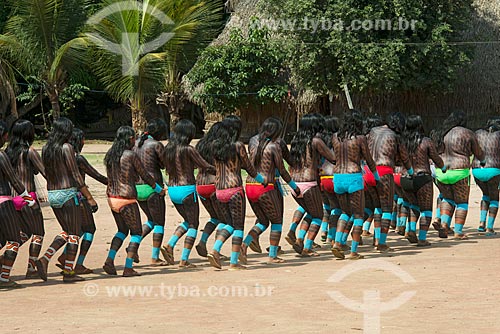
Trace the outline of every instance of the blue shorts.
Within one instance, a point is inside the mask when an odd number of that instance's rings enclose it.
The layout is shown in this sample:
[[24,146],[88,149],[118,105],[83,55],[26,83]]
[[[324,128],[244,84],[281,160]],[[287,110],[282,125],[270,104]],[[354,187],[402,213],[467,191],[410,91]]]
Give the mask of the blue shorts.
[[494,177],[500,175],[500,169],[498,168],[473,168],[472,171],[473,176],[480,181],[485,182],[487,182]]
[[361,173],[353,173],[351,174],[334,174],[334,192],[337,194],[343,194],[348,193],[350,194],[364,189],[364,184],[363,177]]
[[182,205],[183,204],[183,200],[192,194],[194,194],[194,201],[196,202],[197,198],[196,189],[196,185],[186,185],[182,186],[169,186],[168,189],[168,193],[171,200],[174,204]]

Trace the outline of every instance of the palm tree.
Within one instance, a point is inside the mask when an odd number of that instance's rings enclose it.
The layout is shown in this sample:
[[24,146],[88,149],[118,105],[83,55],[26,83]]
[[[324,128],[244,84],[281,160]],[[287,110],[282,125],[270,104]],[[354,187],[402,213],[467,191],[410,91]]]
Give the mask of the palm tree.
[[102,10],[91,18],[83,35],[69,42],[65,47],[66,52],[60,57],[74,61],[84,55],[90,55],[91,67],[109,95],[116,100],[128,104],[132,114],[132,125],[136,131],[143,130],[146,124],[145,111],[148,104],[153,103],[171,77],[170,69],[190,59],[193,63],[197,55],[195,47],[207,42],[214,37],[216,27],[220,26],[223,6],[220,0],[144,0],[140,2],[133,0],[102,0]]
[[60,116],[59,93],[66,87],[67,75],[62,61],[54,62],[64,50],[64,44],[77,36],[86,19],[83,10],[82,0],[18,0],[12,2],[12,15],[5,26],[5,35],[0,35],[0,39],[8,41],[4,46],[10,51],[12,63],[24,74],[36,77],[43,83],[43,88],[50,101],[55,119]]

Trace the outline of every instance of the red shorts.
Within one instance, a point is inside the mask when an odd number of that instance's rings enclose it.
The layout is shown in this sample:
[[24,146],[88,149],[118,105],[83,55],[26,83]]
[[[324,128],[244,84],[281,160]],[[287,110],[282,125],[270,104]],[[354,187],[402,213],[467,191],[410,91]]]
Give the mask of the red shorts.
[[378,166],[376,167],[380,178],[381,178],[386,175],[390,174],[394,174],[394,169],[392,167],[388,166]]
[[321,190],[330,193],[334,193],[334,189],[333,176],[322,176],[320,177],[321,181]]
[[204,199],[209,199],[216,191],[216,189],[215,184],[210,184],[206,185],[198,185],[196,186],[196,190],[199,196]]
[[394,175],[394,180],[395,184],[399,187],[401,187],[401,175],[400,173],[396,173],[392,175]]
[[274,184],[268,184],[265,188],[262,184],[258,183],[247,183],[245,189],[247,197],[250,202],[258,202],[258,201],[262,195],[270,191],[274,190]]
[[375,187],[376,185],[376,181],[374,175],[367,165],[365,165],[364,168],[365,173],[364,173],[363,177],[365,184],[365,189],[367,185],[368,186]]

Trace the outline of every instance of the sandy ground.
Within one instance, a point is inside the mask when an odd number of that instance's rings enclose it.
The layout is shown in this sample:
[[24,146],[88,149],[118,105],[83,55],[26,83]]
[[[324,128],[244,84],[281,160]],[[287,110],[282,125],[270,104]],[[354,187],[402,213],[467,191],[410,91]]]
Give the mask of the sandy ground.
[[[105,201],[104,188],[92,179],[87,181],[100,206],[96,219],[98,229],[86,262],[87,267],[95,269],[95,274],[87,276],[87,281],[74,284],[63,284],[54,260],[50,264],[48,282],[24,279],[27,263],[28,246],[22,247],[13,271],[13,278],[26,288],[13,291],[0,291],[2,322],[0,333],[99,333],[103,332],[180,333],[361,333],[377,333],[377,325],[380,318],[380,333],[461,333],[473,330],[477,333],[500,333],[500,307],[497,301],[500,297],[500,261],[495,257],[500,251],[498,238],[485,238],[476,232],[479,210],[480,190],[473,184],[469,214],[465,230],[472,238],[462,242],[438,239],[435,231],[430,232],[431,248],[419,249],[392,233],[388,241],[397,251],[389,255],[376,254],[370,245],[361,246],[360,251],[367,259],[360,261],[337,261],[325,245],[320,251],[321,257],[310,259],[299,258],[283,240],[286,263],[278,266],[265,265],[266,254],[250,254],[248,270],[237,272],[215,270],[193,250],[192,261],[199,266],[196,270],[184,271],[174,266],[158,268],[148,266],[151,249],[151,235],[145,239],[140,249],[141,263],[135,267],[144,276],[134,278],[108,277],[101,269],[112,237],[116,231],[113,219]],[[46,230],[45,249],[60,229],[50,208],[44,207]],[[168,199],[166,235],[167,239],[181,220]],[[289,195],[285,202],[284,227],[286,232],[296,204]],[[116,258],[117,269],[121,272],[125,259],[125,251],[121,249]],[[246,231],[253,225],[254,216],[248,205]],[[85,152],[101,152],[105,146],[89,146]],[[181,238],[174,255],[179,259],[183,242]],[[204,224],[209,217],[202,207],[200,221]],[[400,303],[397,298],[404,292],[412,297]],[[261,244],[267,247],[269,232],[261,236]],[[223,247],[222,254],[230,254],[230,248],[229,243]],[[339,292],[346,300],[339,302]],[[210,237],[209,246],[215,241]]]

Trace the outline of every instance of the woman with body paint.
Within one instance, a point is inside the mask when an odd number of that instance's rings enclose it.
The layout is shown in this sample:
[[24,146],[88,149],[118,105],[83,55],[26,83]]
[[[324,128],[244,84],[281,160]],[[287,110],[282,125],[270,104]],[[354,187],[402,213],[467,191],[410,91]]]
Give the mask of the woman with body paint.
[[178,240],[186,233],[186,236],[180,262],[178,267],[188,269],[197,267],[188,261],[193,246],[197,236],[197,231],[199,224],[199,207],[194,170],[196,168],[215,174],[214,167],[204,160],[195,148],[189,145],[196,133],[196,128],[192,122],[188,120],[181,120],[176,125],[173,131],[173,136],[169,141],[165,149],[166,170],[169,176],[168,185],[168,193],[170,198],[178,212],[182,217],[184,221],[174,232],[167,245],[162,247],[162,251],[163,255],[169,264],[174,265],[174,259],[173,250]]
[[130,232],[131,237],[129,246],[127,248],[127,256],[123,273],[123,277],[141,276],[138,272],[133,269],[133,263],[142,239],[142,230],[140,213],[137,198],[136,182],[141,178],[147,184],[157,193],[161,196],[164,195],[164,190],[146,170],[138,155],[132,150],[135,144],[135,132],[130,126],[122,126],[118,130],[113,144],[106,154],[104,161],[106,168],[108,179],[107,193],[108,203],[112,211],[118,230],[111,242],[111,246],[103,268],[106,273],[110,275],[117,275],[114,263],[115,255]]

